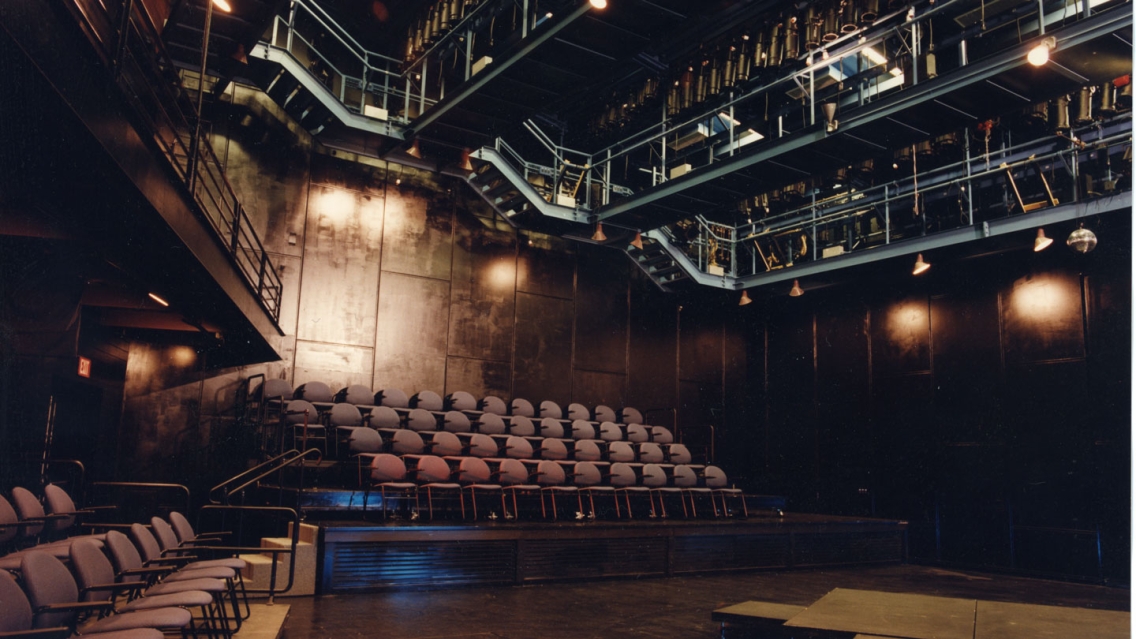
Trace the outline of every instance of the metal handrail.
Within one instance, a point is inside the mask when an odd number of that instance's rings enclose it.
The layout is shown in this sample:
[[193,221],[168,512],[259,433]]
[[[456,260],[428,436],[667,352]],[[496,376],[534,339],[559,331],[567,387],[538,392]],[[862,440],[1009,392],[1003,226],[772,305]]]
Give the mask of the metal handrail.
[[[156,28],[140,5],[133,0],[112,0],[105,2],[90,0],[69,0],[68,5],[110,73],[124,100],[131,108],[133,118],[144,139],[149,137],[169,163],[170,168],[187,189],[192,208],[213,230],[217,240],[227,252],[248,286],[275,323],[279,320],[282,283],[258,235],[242,212],[240,202],[208,140],[202,137],[196,145],[192,144],[194,126],[200,117],[181,80]],[[260,267],[252,271],[241,264],[252,255]],[[199,79],[199,89],[204,90],[204,79]]]
[[169,490],[184,493],[184,511],[188,513],[191,505],[191,495],[188,487],[182,484],[154,482],[131,482],[109,481],[96,481],[91,484],[92,489],[99,487],[104,488],[108,487],[117,488],[133,488],[150,489]]
[[[198,510],[196,528],[202,529],[201,523],[203,514],[214,512],[226,513],[231,512],[242,514],[249,513],[257,516],[257,520],[263,520],[265,515],[276,513],[288,516],[291,530],[289,548],[268,548],[261,546],[219,545],[197,545],[193,548],[231,553],[242,553],[271,554],[272,560],[267,588],[258,588],[246,587],[247,592],[259,594],[267,594],[271,604],[274,600],[275,595],[287,592],[293,587],[296,571],[297,547],[299,543],[301,524],[299,512],[292,508],[276,506],[252,506],[220,504],[208,504]],[[276,588],[276,579],[278,571],[278,556],[286,553],[289,557],[288,577],[285,586],[281,589]],[[240,528],[237,532],[239,539]]]
[[[310,457],[310,453],[316,453],[316,458],[322,458],[322,453],[317,449],[309,449],[302,452],[292,449],[274,457],[234,476],[215,486],[209,492],[209,499],[212,504],[219,505],[223,503],[227,506],[231,496],[240,494],[246,489],[272,474],[282,469],[304,461]],[[218,491],[223,491],[222,499],[218,499],[217,495]],[[229,486],[243,480],[243,482],[233,488]]]

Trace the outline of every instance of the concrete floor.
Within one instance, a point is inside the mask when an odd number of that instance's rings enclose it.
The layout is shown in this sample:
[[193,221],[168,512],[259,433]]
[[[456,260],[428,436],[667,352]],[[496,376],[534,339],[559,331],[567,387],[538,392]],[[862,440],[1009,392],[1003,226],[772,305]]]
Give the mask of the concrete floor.
[[906,564],[873,567],[766,572],[696,577],[659,578],[525,586],[341,595],[283,600],[292,606],[282,634],[287,639],[322,639],[328,637],[397,637],[401,639],[445,638],[530,639],[608,639],[630,637],[681,639],[711,639],[719,636],[717,624],[710,621],[710,612],[717,607],[752,599],[806,606],[836,587],[1126,611],[1130,608],[1130,592],[1124,589],[978,573],[966,573]]

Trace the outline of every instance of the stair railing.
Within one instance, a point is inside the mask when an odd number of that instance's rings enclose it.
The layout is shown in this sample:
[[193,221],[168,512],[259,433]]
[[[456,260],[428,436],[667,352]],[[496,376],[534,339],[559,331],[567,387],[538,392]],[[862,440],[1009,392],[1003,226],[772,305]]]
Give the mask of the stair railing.
[[[209,492],[209,501],[215,505],[231,505],[232,497],[239,496],[243,497],[244,491],[253,486],[274,473],[282,472],[285,468],[298,465],[302,468],[303,462],[313,458],[317,460],[322,459],[322,453],[317,449],[309,449],[302,452],[292,449],[263,462],[226,480],[212,488]],[[299,489],[303,489],[302,476]]]

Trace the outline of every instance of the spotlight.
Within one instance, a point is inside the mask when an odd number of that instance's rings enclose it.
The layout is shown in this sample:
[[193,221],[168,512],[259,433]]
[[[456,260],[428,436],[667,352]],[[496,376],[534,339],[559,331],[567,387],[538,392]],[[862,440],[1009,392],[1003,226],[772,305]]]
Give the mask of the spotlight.
[[608,4],[607,0],[589,0],[589,4],[594,8],[599,9],[605,9]]
[[224,12],[229,13],[233,10],[230,4],[227,0],[212,0],[212,4],[217,8]]
[[915,263],[913,271],[913,275],[919,275],[927,271],[931,267],[930,263],[924,261],[922,254],[921,253],[917,255],[917,259]]
[[1050,53],[1056,46],[1056,41],[1054,37],[1047,37],[1029,51],[1027,55],[1027,61],[1034,66],[1043,66],[1049,61]]
[[1097,246],[1097,236],[1090,230],[1086,229],[1082,226],[1070,234],[1067,240],[1067,245],[1075,251],[1082,254],[1092,251]]
[[643,250],[643,243],[641,233],[637,231],[634,238],[629,245],[641,251]]
[[821,105],[824,115],[826,123],[826,133],[832,133],[836,131],[838,127],[838,122],[835,118],[835,115],[837,106],[835,102],[826,102]]
[[804,293],[803,289],[799,286],[799,281],[795,279],[792,287],[789,293],[789,297],[801,297]]
[[464,171],[469,172],[473,172],[473,167],[470,159],[471,155],[470,149],[466,148],[462,152],[459,167]]
[[593,241],[600,242],[604,242],[607,240],[607,236],[603,232],[602,226],[602,222],[597,222],[595,226],[595,230],[591,238]]
[[748,296],[748,292],[745,290],[743,290],[738,305],[743,306],[751,304],[753,300]]
[[152,292],[148,293],[148,297],[157,303],[164,307],[168,307],[170,303],[158,295]]
[[1046,236],[1042,227],[1037,230],[1037,236],[1034,243],[1034,252],[1039,252],[1047,248],[1053,243],[1053,239]]
[[420,147],[419,141],[415,139],[412,144],[410,148],[406,151],[407,155],[420,159],[422,159],[422,153]]

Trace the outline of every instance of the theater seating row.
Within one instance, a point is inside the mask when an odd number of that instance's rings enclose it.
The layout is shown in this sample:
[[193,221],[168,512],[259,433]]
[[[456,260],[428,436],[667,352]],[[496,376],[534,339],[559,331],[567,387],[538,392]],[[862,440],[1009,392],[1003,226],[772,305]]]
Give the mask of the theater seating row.
[[80,519],[93,511],[76,509],[70,497],[59,486],[49,485],[44,488],[44,504],[25,488],[12,489],[12,503],[0,495],[0,544],[7,553],[0,557],[0,636],[12,636],[63,637],[78,635],[100,639],[156,639],[171,631],[186,636],[228,639],[238,630],[250,611],[246,598],[241,612],[243,559],[232,557],[200,561],[185,553],[200,551],[202,542],[217,540],[196,535],[186,517],[172,512],[169,521],[153,516],[149,526],[136,523],[129,527],[130,537],[118,530],[70,536]]

